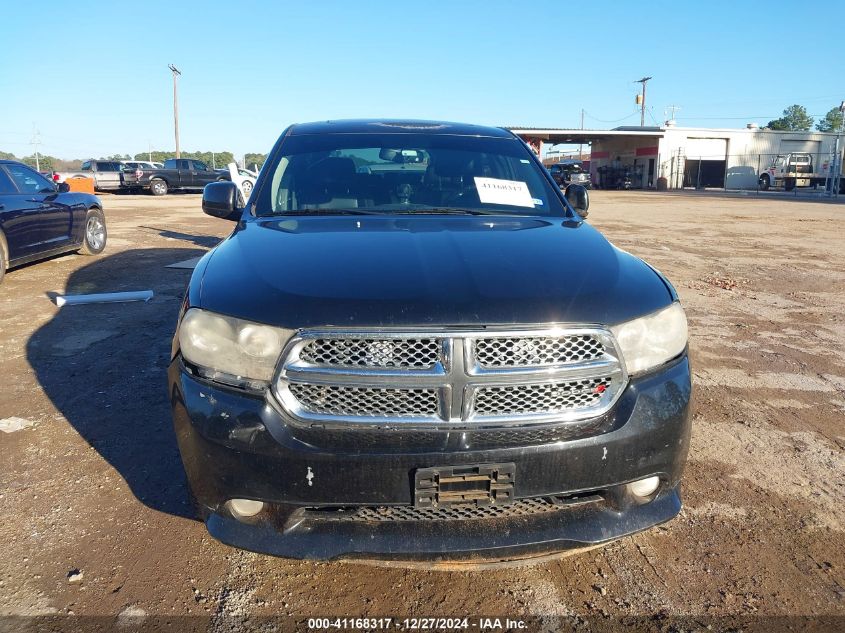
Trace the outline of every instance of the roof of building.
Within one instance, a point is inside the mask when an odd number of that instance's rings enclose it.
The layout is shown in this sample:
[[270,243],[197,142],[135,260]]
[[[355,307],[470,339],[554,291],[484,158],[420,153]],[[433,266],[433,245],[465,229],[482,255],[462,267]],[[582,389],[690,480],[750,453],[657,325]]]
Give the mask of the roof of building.
[[537,138],[551,144],[572,144],[587,143],[615,138],[651,138],[658,139],[675,132],[679,132],[689,135],[705,135],[726,138],[739,134],[774,134],[803,136],[836,136],[836,133],[827,133],[815,131],[781,131],[765,129],[756,127],[748,128],[717,128],[683,127],[670,125],[662,127],[648,126],[644,127],[634,126],[623,126],[609,130],[524,127],[507,127],[512,133],[524,138]]

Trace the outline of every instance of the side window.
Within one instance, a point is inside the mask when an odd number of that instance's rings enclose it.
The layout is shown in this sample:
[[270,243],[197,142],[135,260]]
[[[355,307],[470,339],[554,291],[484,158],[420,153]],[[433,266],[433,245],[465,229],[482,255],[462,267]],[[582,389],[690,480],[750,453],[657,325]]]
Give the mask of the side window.
[[0,195],[5,194],[12,194],[18,192],[12,180],[9,176],[5,171],[1,165],[0,168]]
[[110,167],[110,163],[106,162],[98,162],[96,163],[97,171],[113,171]]
[[208,171],[208,168],[203,162],[194,160],[196,161],[193,161],[195,169],[198,171]]
[[6,166],[11,177],[20,192],[29,194],[38,193],[45,193],[55,191],[55,186],[49,181],[35,171],[24,165],[10,164]]
[[92,167],[92,165],[91,161],[87,161],[83,163],[81,167],[81,171],[90,171]]

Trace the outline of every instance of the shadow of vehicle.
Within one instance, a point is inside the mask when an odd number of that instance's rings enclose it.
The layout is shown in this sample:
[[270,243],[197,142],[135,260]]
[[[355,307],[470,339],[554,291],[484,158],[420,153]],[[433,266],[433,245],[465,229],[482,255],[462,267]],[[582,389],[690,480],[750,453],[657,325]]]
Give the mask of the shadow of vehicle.
[[145,225],[141,225],[140,228],[157,232],[162,237],[189,242],[198,246],[207,248],[211,248],[215,246],[220,242],[222,238],[215,236],[211,236],[191,234]]
[[77,294],[152,289],[156,295],[150,302],[74,305],[61,308],[53,319],[38,329],[26,343],[27,358],[45,393],[70,424],[125,480],[135,496],[146,505],[158,511],[189,518],[194,516],[172,426],[166,381],[172,334],[190,270],[166,269],[166,265],[203,254],[201,249],[176,248],[172,249],[152,248],[125,251],[98,259],[73,273],[66,284],[65,294]]

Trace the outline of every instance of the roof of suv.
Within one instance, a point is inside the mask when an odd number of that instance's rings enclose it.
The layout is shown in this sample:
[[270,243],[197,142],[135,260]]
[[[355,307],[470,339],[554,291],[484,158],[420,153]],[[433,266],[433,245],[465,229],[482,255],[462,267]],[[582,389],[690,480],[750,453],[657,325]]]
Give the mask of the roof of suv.
[[497,138],[515,138],[511,132],[501,128],[450,122],[418,120],[368,119],[357,119],[355,120],[335,120],[307,123],[294,124],[289,133],[293,135],[370,133],[379,134],[413,134],[417,133],[451,135],[492,137]]

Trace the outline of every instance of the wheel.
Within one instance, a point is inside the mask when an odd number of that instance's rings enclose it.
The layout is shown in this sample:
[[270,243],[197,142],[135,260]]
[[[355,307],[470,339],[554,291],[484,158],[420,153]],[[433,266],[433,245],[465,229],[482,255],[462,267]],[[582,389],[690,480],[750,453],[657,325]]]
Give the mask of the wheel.
[[5,239],[1,231],[0,234],[0,283],[2,283],[5,274],[6,268],[6,263],[8,256]]
[[766,191],[770,188],[771,184],[770,178],[768,174],[762,174],[759,179],[759,186],[761,190]]
[[156,196],[161,196],[166,195],[168,191],[168,187],[167,183],[163,180],[159,179],[153,179],[150,184],[150,189],[152,194]]
[[792,178],[787,178],[784,182],[784,187],[785,191],[791,191],[795,189],[796,185],[796,179]]
[[250,180],[245,180],[241,186],[242,191],[245,198],[249,198],[250,195],[253,188],[253,184]]
[[81,254],[88,255],[96,255],[102,252],[105,248],[107,240],[107,230],[103,211],[95,207],[89,209],[86,216],[84,238],[82,247],[77,251]]

